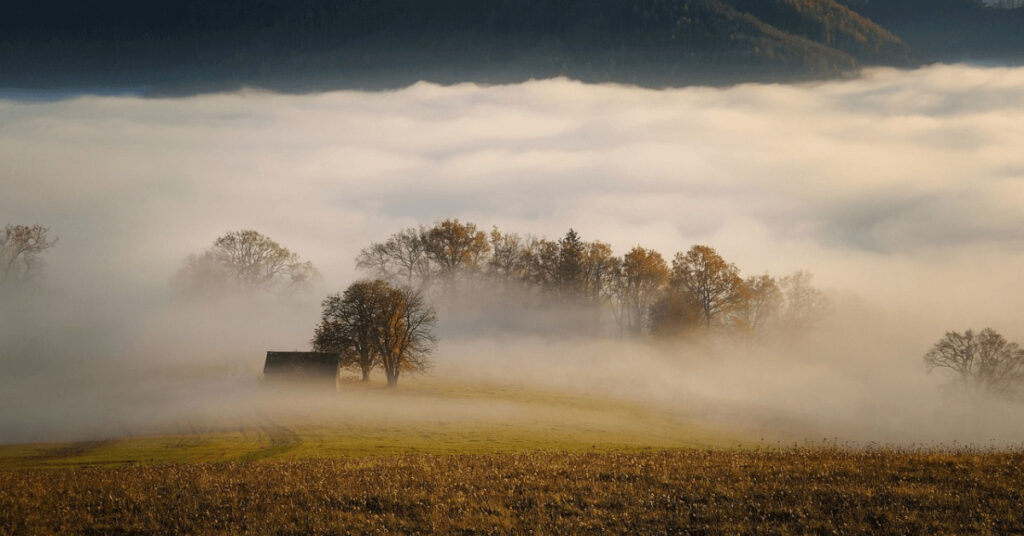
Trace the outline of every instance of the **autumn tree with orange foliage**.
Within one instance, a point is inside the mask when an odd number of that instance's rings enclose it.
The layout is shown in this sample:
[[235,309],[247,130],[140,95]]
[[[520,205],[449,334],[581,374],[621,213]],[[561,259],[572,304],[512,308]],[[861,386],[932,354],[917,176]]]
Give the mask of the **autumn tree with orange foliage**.
[[776,279],[768,274],[748,277],[744,280],[745,298],[738,308],[736,318],[736,326],[741,332],[751,335],[763,332],[778,316],[783,304],[783,294]]
[[747,297],[747,290],[736,266],[725,261],[713,248],[702,245],[695,245],[685,253],[677,253],[672,262],[672,275],[671,282],[674,287],[691,295],[700,310],[703,322],[706,328],[721,322],[727,317],[742,306]]
[[445,292],[456,293],[457,278],[479,273],[486,264],[486,257],[490,250],[487,235],[481,231],[472,223],[462,223],[457,219],[448,219],[437,223],[422,233],[425,251],[436,270],[438,278],[443,282]]
[[669,281],[670,273],[667,263],[657,251],[636,246],[623,257],[621,276],[618,295],[619,300],[620,324],[634,334],[640,334],[649,324],[649,313],[652,306],[658,299]]
[[478,301],[483,308],[534,307],[570,308],[585,329],[617,326],[618,333],[678,335],[711,328],[749,335],[775,332],[798,335],[817,325],[828,312],[828,302],[823,293],[811,284],[811,274],[800,271],[781,278],[765,274],[743,279],[737,266],[724,260],[711,246],[696,245],[672,258],[671,269],[658,251],[637,246],[622,257],[616,256],[610,244],[597,240],[588,242],[573,228],[557,240],[506,232],[493,227],[489,234],[479,231],[476,224],[448,218],[428,227],[408,228],[362,250],[356,265],[373,277],[449,300],[462,302],[463,311]]

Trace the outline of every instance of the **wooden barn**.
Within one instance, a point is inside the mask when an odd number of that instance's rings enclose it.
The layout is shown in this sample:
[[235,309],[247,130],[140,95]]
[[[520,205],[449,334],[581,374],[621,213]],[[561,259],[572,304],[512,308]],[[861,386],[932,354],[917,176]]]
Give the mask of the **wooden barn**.
[[305,381],[319,383],[335,387],[337,382],[340,356],[336,353],[283,351],[267,351],[264,369],[264,379],[268,381]]

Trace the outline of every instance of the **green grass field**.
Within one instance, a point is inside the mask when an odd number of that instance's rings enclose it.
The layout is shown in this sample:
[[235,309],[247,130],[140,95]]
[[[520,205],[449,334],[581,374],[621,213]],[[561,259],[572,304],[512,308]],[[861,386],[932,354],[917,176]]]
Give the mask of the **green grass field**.
[[[388,390],[379,383],[342,385],[342,391],[292,400],[290,394],[268,389],[268,402],[236,416],[176,422],[173,433],[62,443],[0,445],[0,469],[34,469],[164,463],[194,463],[269,460],[275,461],[374,456],[407,453],[452,454],[516,453],[542,450],[564,452],[736,447],[751,444],[736,435],[699,422],[683,413],[591,396],[501,386],[451,382],[424,377],[405,380],[397,390]],[[289,403],[278,406],[273,402],[284,399]]]

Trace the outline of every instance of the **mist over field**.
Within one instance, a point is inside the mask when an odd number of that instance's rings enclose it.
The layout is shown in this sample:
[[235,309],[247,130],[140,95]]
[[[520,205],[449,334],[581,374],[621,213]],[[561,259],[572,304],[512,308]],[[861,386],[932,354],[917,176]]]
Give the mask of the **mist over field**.
[[[46,224],[61,242],[45,255],[47,270],[26,287],[0,293],[0,443],[138,433],[245,411],[266,403],[257,381],[265,350],[308,349],[322,297],[359,277],[353,261],[360,249],[402,228],[450,217],[507,230],[556,238],[572,227],[586,239],[608,241],[619,255],[639,244],[670,256],[695,244],[711,245],[748,275],[809,270],[831,298],[835,311],[818,330],[798,341],[760,345],[716,340],[669,344],[645,340],[510,333],[442,316],[434,375],[613,396],[669,408],[783,439],[834,437],[848,441],[1011,443],[1024,441],[1024,420],[1018,407],[992,402],[963,405],[946,395],[942,373],[926,374],[921,355],[946,331],[991,326],[1015,342],[1024,340],[1024,210],[1024,69],[949,65],[906,71],[877,68],[856,79],[808,84],[653,90],[555,79],[495,87],[417,85],[388,93],[338,92],[301,96],[248,91],[177,99],[81,97],[53,102],[0,101],[0,223]],[[227,230],[256,229],[310,260],[323,274],[322,286],[301,296],[181,300],[168,284],[186,256],[202,251]],[[455,417],[468,410],[499,418],[503,413],[450,405],[435,411]]]

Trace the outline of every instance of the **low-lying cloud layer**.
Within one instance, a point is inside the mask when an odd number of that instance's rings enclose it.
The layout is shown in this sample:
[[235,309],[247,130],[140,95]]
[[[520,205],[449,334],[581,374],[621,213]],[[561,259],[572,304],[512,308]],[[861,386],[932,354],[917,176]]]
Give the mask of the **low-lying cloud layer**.
[[[899,358],[900,380],[924,381],[920,355],[944,330],[991,325],[1013,340],[1024,338],[1021,277],[1024,255],[1024,69],[938,66],[913,71],[871,70],[858,79],[801,85],[743,85],[727,89],[693,88],[660,91],[552,80],[497,87],[420,85],[386,93],[340,92],[298,97],[251,92],[176,99],[85,97],[49,103],[0,102],[0,223],[42,223],[61,241],[47,256],[48,274],[34,300],[0,303],[0,331],[14,374],[4,373],[0,431],[13,440],[46,435],[38,430],[61,420],[19,418],[16,407],[35,404],[41,385],[60,386],[70,403],[89,396],[90,382],[75,375],[101,361],[102,374],[174,356],[197,360],[209,355],[258,363],[265,348],[305,348],[317,316],[319,295],[247,310],[269,312],[239,318],[226,311],[184,310],[170,298],[167,283],[188,253],[199,252],[226,230],[255,228],[311,260],[325,275],[325,292],[340,290],[357,276],[353,259],[363,246],[406,226],[451,216],[516,232],[556,236],[573,226],[585,239],[609,241],[619,254],[638,244],[671,255],[697,242],[712,245],[747,274],[810,269],[819,285],[853,295],[870,310],[857,318],[885,326],[886,346],[845,336],[844,360],[874,351],[868,362]],[[439,347],[438,363],[446,359],[483,342],[447,340]],[[682,392],[736,388],[734,381],[692,386],[691,378],[677,384]],[[850,394],[851,414],[862,415],[871,396]],[[842,383],[862,367],[830,366]],[[125,404],[115,396],[101,413]],[[935,390],[935,377],[917,392]],[[883,388],[870,381],[861,393]],[[855,394],[858,380],[843,384]]]

